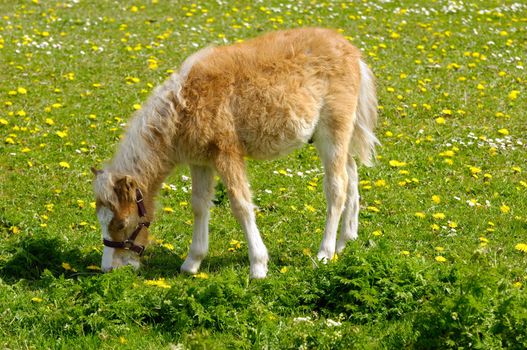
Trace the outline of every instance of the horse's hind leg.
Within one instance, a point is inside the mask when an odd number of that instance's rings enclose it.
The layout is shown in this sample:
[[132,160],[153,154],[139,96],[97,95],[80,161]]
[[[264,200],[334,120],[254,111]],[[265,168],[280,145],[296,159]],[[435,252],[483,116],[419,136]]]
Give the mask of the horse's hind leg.
[[216,162],[216,168],[224,183],[227,189],[231,207],[234,215],[241,226],[246,236],[248,246],[250,265],[250,278],[262,278],[266,277],[267,271],[268,253],[264,243],[261,238],[259,231],[256,224],[254,209],[251,199],[251,195],[246,175],[245,164],[242,156],[222,154],[217,157]]
[[348,183],[347,195],[345,207],[342,218],[340,236],[336,248],[336,252],[339,253],[345,248],[347,241],[357,239],[358,235],[359,198],[358,187],[358,175],[356,162],[349,153],[347,165]]
[[348,184],[348,174],[346,169],[349,139],[349,134],[346,130],[346,122],[341,129],[335,128],[330,128],[326,125],[321,125],[315,137],[315,144],[318,150],[325,169],[324,188],[326,196],[327,204],[326,224],[323,239],[317,256],[319,260],[326,262],[332,259],[334,255],[336,247],[336,239],[338,227],[341,215],[345,206],[346,196]]
[[194,224],[192,241],[188,255],[181,268],[182,272],[187,272],[193,274],[197,273],[201,263],[207,254],[209,241],[208,234],[208,226],[210,215],[210,208],[212,204],[212,200],[214,193],[214,172],[211,167],[201,166],[191,166],[192,186],[192,208],[194,216]]

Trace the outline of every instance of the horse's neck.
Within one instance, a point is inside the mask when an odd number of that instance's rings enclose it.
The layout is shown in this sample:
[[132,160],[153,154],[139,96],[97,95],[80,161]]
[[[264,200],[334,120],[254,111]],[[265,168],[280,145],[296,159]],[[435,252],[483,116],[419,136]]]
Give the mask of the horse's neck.
[[125,136],[121,142],[119,149],[113,161],[113,168],[118,172],[133,176],[142,188],[153,197],[158,192],[163,181],[168,176],[175,164],[172,143],[177,132],[178,125],[177,121],[178,117],[175,107],[176,102],[172,93],[177,90],[177,76],[167,79],[164,84],[156,88],[138,113],[132,118]]
[[174,165],[170,160],[169,149],[161,149],[146,141],[136,129],[134,125],[131,126],[121,143],[118,151],[112,162],[111,168],[115,173],[132,176],[142,190],[146,192],[150,196],[155,196],[159,190],[164,179],[168,176]]

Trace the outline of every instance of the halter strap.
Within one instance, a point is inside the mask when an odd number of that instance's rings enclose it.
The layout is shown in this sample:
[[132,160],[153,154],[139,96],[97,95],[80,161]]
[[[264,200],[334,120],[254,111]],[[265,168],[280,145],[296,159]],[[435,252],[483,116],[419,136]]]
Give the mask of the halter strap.
[[142,193],[140,189],[138,187],[136,190],[136,201],[138,209],[139,215],[141,217],[145,217],[146,215],[146,209],[144,205],[144,198]]
[[[108,247],[124,249],[133,251],[137,253],[141,256],[144,252],[146,246],[136,244],[135,240],[143,228],[147,228],[150,226],[150,222],[140,222],[132,233],[129,238],[123,241],[111,241],[103,238],[103,244]],[[141,191],[138,187],[136,190],[136,201],[138,212],[140,218],[146,217],[146,209],[144,203],[144,198]]]

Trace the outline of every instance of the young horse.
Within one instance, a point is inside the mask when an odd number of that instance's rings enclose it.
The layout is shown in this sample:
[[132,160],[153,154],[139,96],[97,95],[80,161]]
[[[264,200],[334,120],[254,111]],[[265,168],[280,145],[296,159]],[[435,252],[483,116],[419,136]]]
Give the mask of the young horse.
[[[156,89],[143,107],[133,118],[114,158],[103,171],[95,171],[94,190],[96,195],[97,215],[101,225],[105,244],[102,261],[103,272],[127,264],[139,267],[139,257],[148,241],[148,225],[153,218],[155,194],[176,164],[189,164],[192,177],[192,206],[194,217],[193,237],[189,253],[180,270],[195,274],[208,251],[208,225],[211,203],[214,193],[214,174],[218,173],[227,189],[231,207],[246,236],[248,244],[251,278],[264,278],[267,272],[268,254],[257,227],[245,166],[244,158],[269,159],[283,155],[311,140],[317,148],[325,170],[324,188],[327,200],[327,218],[322,242],[317,257],[323,261],[329,260],[344,248],[347,241],[357,237],[359,203],[357,170],[354,157],[368,165],[377,140],[373,132],[377,117],[377,104],[373,74],[360,57],[360,52],[341,35],[331,30],[315,28],[274,32],[260,37],[230,46],[206,48],[189,57],[175,73]],[[336,242],[337,230],[342,215],[340,239]]]

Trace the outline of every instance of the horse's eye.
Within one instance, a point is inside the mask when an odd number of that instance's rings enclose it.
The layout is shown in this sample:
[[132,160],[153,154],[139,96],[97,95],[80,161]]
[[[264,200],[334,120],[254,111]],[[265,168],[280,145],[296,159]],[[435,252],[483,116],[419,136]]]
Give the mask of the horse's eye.
[[124,229],[125,227],[125,222],[122,220],[114,220],[112,224],[113,228],[117,231],[120,231]]

